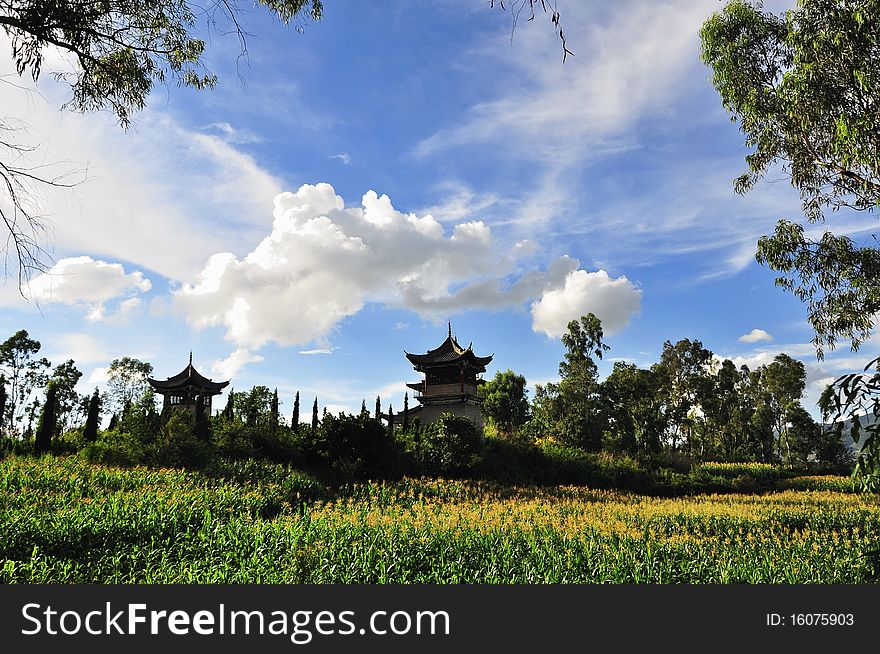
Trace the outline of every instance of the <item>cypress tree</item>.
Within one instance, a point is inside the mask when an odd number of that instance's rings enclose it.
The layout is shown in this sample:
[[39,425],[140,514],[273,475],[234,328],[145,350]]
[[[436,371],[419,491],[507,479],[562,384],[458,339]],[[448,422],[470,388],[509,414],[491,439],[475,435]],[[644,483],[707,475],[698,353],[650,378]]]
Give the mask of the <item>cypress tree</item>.
[[4,375],[0,375],[0,433],[2,433],[8,397],[6,389],[6,380]]
[[118,425],[118,416],[115,412],[111,416],[108,427],[108,430],[115,430]]
[[312,432],[316,432],[318,427],[318,401],[317,396],[314,402],[312,414],[312,421],[311,426]]
[[389,404],[388,416],[389,416],[388,420],[389,424],[388,428],[389,430],[389,435],[393,438],[394,430],[394,419],[393,408],[392,404]]
[[377,395],[375,406],[375,419],[379,420],[380,418],[381,420],[381,407],[380,396]]
[[56,428],[56,414],[57,416],[56,396],[57,392],[55,383],[50,380],[47,390],[45,403],[39,421],[34,444],[34,453],[39,456],[49,451],[51,444],[51,440]]
[[270,406],[270,429],[273,431],[277,429],[279,420],[279,401],[277,387],[273,394]]
[[83,433],[84,441],[92,442],[96,439],[98,431],[98,426],[100,415],[100,401],[98,389],[96,388],[89,402],[87,417]]
[[206,441],[210,440],[210,425],[206,415],[205,404],[200,396],[196,401],[195,421],[193,429],[194,435],[201,440]]
[[223,411],[224,418],[228,421],[232,421],[234,418],[234,389],[230,389],[227,399],[226,405]]
[[299,427],[300,411],[300,398],[299,391],[297,391],[295,397],[293,407],[293,411],[291,421],[291,427],[295,430]]
[[369,417],[369,414],[366,407],[365,400],[366,399],[362,399],[362,404],[361,411],[360,413],[362,417]]
[[409,424],[409,416],[408,397],[408,393],[409,392],[405,393],[403,415],[403,421],[402,428],[404,432],[408,430]]

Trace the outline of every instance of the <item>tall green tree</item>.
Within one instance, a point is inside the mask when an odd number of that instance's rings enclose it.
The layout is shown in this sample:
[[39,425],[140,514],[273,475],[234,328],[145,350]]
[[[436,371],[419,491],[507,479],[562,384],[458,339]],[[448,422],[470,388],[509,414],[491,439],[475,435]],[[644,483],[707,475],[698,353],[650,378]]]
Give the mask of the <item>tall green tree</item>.
[[402,428],[404,432],[408,430],[409,426],[409,412],[408,391],[404,396],[403,419]]
[[229,392],[227,397],[227,401],[223,411],[223,416],[226,420],[230,422],[234,420],[235,412],[234,404],[235,402],[234,398],[235,394],[234,389],[231,388]]
[[535,413],[539,420],[551,426],[554,432],[566,443],[590,451],[601,450],[604,427],[602,405],[598,380],[598,367],[593,357],[600,358],[609,348],[604,342],[604,335],[600,320],[591,312],[579,319],[570,321],[562,338],[566,351],[559,366],[560,382],[536,388]]
[[666,428],[666,418],[663,408],[661,389],[661,379],[655,369],[642,369],[633,364],[617,361],[608,377],[601,383],[601,391],[609,438],[608,446],[612,449],[633,454],[654,453],[660,451],[661,441]]
[[318,399],[316,396],[313,406],[312,413],[311,428],[313,433],[316,432],[319,424],[318,409]]
[[481,400],[481,410],[498,428],[502,433],[511,434],[529,419],[529,404],[527,396],[525,377],[509,370],[503,371],[498,371],[493,378],[480,385],[478,389],[478,395]]
[[300,416],[300,396],[298,390],[295,395],[291,420],[291,427],[295,430],[299,428]]
[[279,401],[277,387],[273,393],[270,404],[270,410],[269,425],[271,430],[275,430],[279,425]]
[[[764,10],[760,3],[732,0],[702,26],[702,58],[712,70],[714,84],[732,120],[739,124],[751,153],[746,158],[749,170],[736,180],[735,189],[744,194],[771,170],[783,170],[800,196],[807,222],[825,222],[836,210],[849,208],[872,214],[880,202],[880,94],[880,31],[880,4],[874,0],[798,0],[796,7],[779,16]],[[872,333],[880,303],[880,253],[874,245],[859,246],[845,236],[827,231],[819,238],[808,236],[801,224],[780,220],[774,234],[760,239],[757,258],[782,274],[776,282],[808,303],[817,348],[833,348],[839,338],[848,339],[855,348]]]
[[812,461],[817,461],[817,455],[822,443],[822,428],[798,402],[789,406],[786,413],[786,419],[789,444],[789,460],[792,465],[803,467]]
[[70,359],[56,366],[51,373],[50,380],[55,383],[57,396],[57,420],[62,431],[70,427],[70,422],[75,416],[82,404],[82,399],[75,389],[76,385],[82,377],[82,372],[77,369],[73,360]]
[[235,412],[247,425],[269,427],[273,417],[273,410],[272,406],[274,399],[273,392],[265,385],[256,385],[249,391],[236,393],[234,401]]
[[48,452],[51,447],[52,437],[57,433],[57,420],[56,387],[55,383],[50,381],[47,388],[46,398],[40,418],[35,436],[34,447],[34,453],[38,456]]
[[[46,372],[50,365],[47,359],[36,357],[41,348],[40,342],[31,338],[26,330],[19,330],[0,345],[0,371],[5,375],[9,385],[8,414],[8,427],[13,430],[16,424],[24,419],[28,401],[36,390],[45,386],[47,382]],[[38,407],[40,403],[38,398],[34,398]]]
[[751,416],[748,394],[749,371],[747,367],[739,371],[731,360],[727,359],[713,366],[699,399],[699,404],[704,416],[705,431],[700,440],[700,450],[697,454],[704,459],[734,460],[747,456]]
[[692,415],[709,381],[707,367],[713,354],[704,347],[700,340],[680,339],[674,345],[669,341],[664,342],[660,360],[655,369],[662,379],[661,392],[665,406],[667,429],[667,439],[672,449],[685,447],[689,453],[693,453],[692,432],[693,420]]
[[381,417],[381,403],[380,396],[377,395],[375,406],[375,413],[374,418],[378,421]]
[[393,437],[394,433],[394,418],[393,407],[391,403],[389,403],[388,418],[388,429],[389,437]]
[[0,374],[0,435],[2,435],[6,422],[5,418],[6,414],[8,397],[6,387],[6,380],[4,375]]
[[777,437],[777,448],[781,459],[785,462],[792,462],[792,449],[787,419],[787,415],[791,408],[798,404],[804,392],[806,383],[806,373],[804,364],[783,353],[776,356],[773,362],[766,366],[761,377],[762,387],[766,394],[766,400],[773,419],[775,433]]
[[150,387],[147,378],[154,372],[151,364],[129,356],[112,360],[108,370],[108,395],[116,412],[123,412],[125,407],[137,402]]

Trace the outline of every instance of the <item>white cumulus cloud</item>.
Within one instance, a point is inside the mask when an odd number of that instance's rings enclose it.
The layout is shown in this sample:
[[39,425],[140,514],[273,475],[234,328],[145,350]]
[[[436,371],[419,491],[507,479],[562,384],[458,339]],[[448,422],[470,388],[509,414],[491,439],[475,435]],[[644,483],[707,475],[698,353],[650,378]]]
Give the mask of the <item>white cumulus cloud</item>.
[[562,287],[550,290],[532,305],[533,331],[542,332],[553,338],[559,337],[566,332],[567,323],[591,312],[601,319],[605,335],[617,333],[626,326],[631,316],[640,311],[642,291],[624,276],[613,279],[603,270],[592,272],[581,270],[573,270],[568,274]]
[[275,196],[272,231],[253,251],[241,258],[229,252],[213,254],[194,283],[184,285],[175,294],[175,302],[195,328],[219,327],[237,347],[253,352],[269,342],[287,346],[315,343],[326,350],[326,336],[345,318],[358,312],[368,301],[404,307],[425,316],[437,317],[471,308],[502,310],[539,298],[539,307],[532,311],[548,334],[555,314],[592,311],[607,321],[608,332],[618,331],[638,307],[641,293],[624,277],[612,281],[605,272],[589,273],[578,269],[579,261],[564,256],[549,262],[546,271],[527,271],[511,282],[507,279],[516,266],[519,249],[497,246],[491,229],[479,220],[455,224],[450,233],[430,215],[397,212],[388,197],[369,190],[362,198],[362,207],[347,208],[330,184],[304,185],[295,192]]
[[[62,258],[48,270],[34,277],[23,289],[24,296],[41,304],[62,304],[87,308],[87,320],[100,321],[110,318],[120,318],[140,305],[139,294],[149,291],[153,285],[141,271],[126,272],[122,264],[93,259],[88,256]],[[18,300],[7,291],[0,302],[13,303]],[[108,313],[105,304],[116,299],[120,300],[114,310]]]
[[490,271],[500,259],[492,253],[491,233],[482,223],[463,223],[447,238],[441,225],[431,217],[396,212],[388,197],[369,192],[363,196],[363,208],[345,209],[343,201],[329,184],[304,185],[295,193],[283,193],[275,197],[273,232],[243,259],[226,252],[212,255],[195,284],[184,285],[175,297],[195,327],[223,326],[227,339],[242,347],[258,348],[270,340],[283,345],[298,345],[321,340],[342,319],[359,311],[366,301],[393,301],[399,284],[418,288],[419,295],[445,294],[449,285]]
[[748,333],[739,337],[738,341],[745,343],[753,343],[763,341],[772,342],[773,338],[766,330],[755,328]]
[[212,372],[216,374],[220,380],[226,380],[232,378],[249,363],[257,363],[263,361],[264,357],[252,353],[246,348],[238,348],[223,359],[214,361],[211,366]]

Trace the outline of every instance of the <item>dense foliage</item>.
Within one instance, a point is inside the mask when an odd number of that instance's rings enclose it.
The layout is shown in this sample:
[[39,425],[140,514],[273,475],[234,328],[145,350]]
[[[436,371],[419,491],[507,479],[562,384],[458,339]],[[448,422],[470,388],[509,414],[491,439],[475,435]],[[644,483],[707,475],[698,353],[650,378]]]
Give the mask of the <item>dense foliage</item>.
[[[782,170],[799,193],[806,222],[825,222],[837,214],[847,220],[834,231],[827,229],[820,235],[799,223],[780,219],[773,234],[759,239],[757,259],[780,273],[776,283],[806,302],[819,358],[843,339],[855,350],[874,333],[880,302],[880,251],[874,237],[857,243],[850,235],[861,232],[853,211],[872,217],[880,202],[880,62],[880,3],[876,0],[798,0],[796,7],[779,16],[764,10],[760,2],[731,0],[702,26],[702,58],[713,71],[713,81],[732,120],[739,124],[751,153],[746,158],[749,170],[736,181],[736,191],[745,193],[771,170]],[[850,375],[839,378],[825,400],[827,415],[841,425],[847,419],[853,439],[860,443],[859,472],[867,487],[880,489],[880,440],[876,439],[877,402],[880,371],[869,372],[876,362],[867,364],[863,382]]]

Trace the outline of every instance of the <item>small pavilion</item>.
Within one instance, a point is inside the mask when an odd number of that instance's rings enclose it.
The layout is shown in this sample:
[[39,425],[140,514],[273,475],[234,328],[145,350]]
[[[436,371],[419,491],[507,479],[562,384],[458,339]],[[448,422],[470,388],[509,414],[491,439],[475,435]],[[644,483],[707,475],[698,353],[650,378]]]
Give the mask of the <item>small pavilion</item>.
[[[481,401],[477,395],[477,388],[484,382],[480,376],[494,356],[479,356],[474,353],[471,343],[464,349],[452,334],[451,322],[449,323],[447,339],[440,345],[424,354],[404,353],[416,371],[424,373],[422,382],[407,383],[407,387],[413,390],[419,405],[409,410],[409,421],[417,417],[423,425],[436,421],[444,412],[467,418],[482,426]],[[402,422],[402,413],[395,415],[395,423]]]
[[163,381],[148,377],[148,382],[155,392],[163,396],[163,412],[172,408],[183,408],[197,413],[200,406],[204,411],[204,415],[211,416],[212,397],[221,393],[230,381],[215,382],[199,373],[192,364],[192,353],[190,353],[189,362],[185,369],[179,373]]

